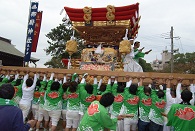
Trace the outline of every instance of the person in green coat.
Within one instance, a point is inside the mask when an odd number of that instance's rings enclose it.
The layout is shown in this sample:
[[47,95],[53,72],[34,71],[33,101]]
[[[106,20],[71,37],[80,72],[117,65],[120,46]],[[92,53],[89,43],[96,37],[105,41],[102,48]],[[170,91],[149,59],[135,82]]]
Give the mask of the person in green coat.
[[190,100],[192,99],[192,92],[186,89],[184,90],[183,90],[181,94],[182,102],[179,104],[174,104],[172,105],[170,110],[167,115],[168,121],[167,126],[172,126],[174,127],[174,131],[194,131],[195,129],[194,122],[195,124],[195,107],[190,104]]
[[97,88],[98,87],[97,82],[97,78],[98,77],[94,76],[94,81],[93,85],[85,82],[86,77],[89,74],[85,75],[85,77],[82,78],[81,83],[78,85],[79,89],[79,93],[80,99],[81,105],[80,103],[81,109],[80,111],[81,119],[82,117],[91,103],[92,102],[95,100],[96,100]]
[[117,122],[117,120],[121,120],[124,118],[120,115],[113,119],[112,120],[106,108],[110,106],[114,101],[114,95],[111,93],[107,93],[103,95],[102,96],[100,100],[101,101],[95,101],[91,103],[83,117],[77,130],[78,131],[89,131],[87,130],[94,131],[99,131],[104,129],[105,128],[111,129],[112,130],[116,130]]
[[138,93],[137,91],[140,100],[139,101],[139,116],[138,127],[138,131],[146,131],[150,129],[148,129],[149,127],[150,121],[148,116],[149,116],[150,109],[152,104],[151,92],[151,88],[148,86],[143,86],[143,78],[140,78],[139,86],[138,89]]
[[53,81],[54,72],[53,74],[52,72],[50,80],[48,82],[46,93],[44,107],[45,110],[47,110],[49,115],[51,119],[51,126],[52,124],[51,129],[53,131],[55,131],[59,120],[61,115],[62,105],[62,100],[63,92],[62,85],[57,81]]
[[126,86],[124,93],[124,105],[123,103],[124,110],[124,114],[130,114],[134,116],[133,118],[124,118],[124,131],[136,131],[137,127],[138,119],[138,111],[139,99],[139,95],[138,97],[137,91],[138,85],[133,83],[134,84],[130,84],[132,83],[132,79],[130,77],[129,81]]
[[72,127],[72,131],[76,131],[77,128],[79,123],[80,117],[79,113],[80,105],[80,100],[78,84],[76,81],[72,81],[71,80],[70,85],[66,92],[67,100],[67,104],[66,121],[66,127],[65,131],[69,131]]
[[141,51],[145,48],[144,47],[141,49],[139,49],[140,45],[140,42],[138,41],[137,40],[134,44],[134,48],[133,46],[134,52],[134,60],[138,62],[136,63],[139,63],[139,58],[144,58],[145,54],[147,54],[153,50],[145,51],[147,52],[143,52]]
[[151,97],[152,99],[152,104],[149,115],[149,118],[151,122],[150,123],[150,131],[162,131],[163,129],[164,119],[162,115],[162,114],[164,111],[164,110],[166,103],[166,96],[164,91],[160,89],[158,90],[154,90],[152,89]]

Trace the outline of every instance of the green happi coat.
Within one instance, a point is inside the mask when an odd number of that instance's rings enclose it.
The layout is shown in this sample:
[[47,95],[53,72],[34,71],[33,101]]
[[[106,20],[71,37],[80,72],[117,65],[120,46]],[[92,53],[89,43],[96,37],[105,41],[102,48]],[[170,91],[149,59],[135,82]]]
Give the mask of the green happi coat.
[[[47,81],[42,81],[40,82],[41,86],[41,87],[36,86],[35,88],[34,95],[32,102],[34,104],[39,104],[39,103],[41,99],[41,104],[44,104],[44,99],[45,89],[44,88],[46,87]],[[41,95],[39,97],[35,94],[37,93]]]
[[15,90],[15,94],[13,98],[13,101],[18,104],[19,104],[20,99],[21,101],[22,95],[22,86],[23,80],[22,80],[20,85],[16,86],[14,86]]
[[195,131],[195,107],[191,105],[175,104],[174,103],[171,107],[171,108],[167,116],[168,117],[168,121],[167,126],[172,126],[174,127],[174,131]]
[[[114,83],[112,87],[112,94],[115,96],[114,101],[110,108],[110,113],[115,116],[118,116],[121,110],[122,104],[123,106],[124,98],[124,92],[120,93],[117,93],[117,89],[118,85],[117,83]],[[108,90],[110,88],[108,85]]]
[[163,125],[164,123],[164,119],[161,113],[164,112],[164,108],[166,104],[166,95],[162,98],[158,98],[158,97],[156,93],[157,92],[156,90],[152,90],[151,96],[152,98],[152,104],[149,115],[149,119],[155,123],[159,125]]
[[138,120],[138,110],[139,100],[139,96],[135,95],[129,93],[129,88],[126,87],[124,93],[124,113],[127,114],[132,114],[135,116],[131,119]]
[[95,84],[93,86],[93,93],[92,94],[88,94],[86,90],[85,89],[85,85],[87,84],[83,83],[82,83],[78,85],[79,89],[79,95],[80,93],[79,97],[80,95],[80,101],[82,105],[82,109],[81,109],[84,114],[85,112],[91,103],[92,102],[96,99],[97,90],[97,86],[99,85]]
[[3,83],[4,84],[8,82],[8,78],[6,77],[5,76],[1,82],[0,83],[0,87]]
[[135,55],[133,59],[138,62],[139,62],[139,58],[143,58],[145,55],[145,53],[141,52],[140,53],[138,49],[134,49],[134,51]]
[[66,94],[68,99],[67,100],[67,110],[72,111],[79,111],[80,107],[80,100],[79,91],[78,86],[76,92],[72,93],[69,91],[69,88],[67,89]]
[[143,86],[139,86],[138,89],[138,95],[140,100],[139,103],[139,116],[140,120],[146,122],[150,122],[149,117],[148,118],[150,110],[152,103],[152,98],[149,96],[145,95],[144,91],[144,87]]
[[45,100],[44,101],[45,92],[45,88],[47,84],[47,81],[41,81],[41,86],[39,90],[40,95],[39,100],[39,105],[42,109],[43,108]]
[[57,110],[61,110],[62,108],[62,98],[63,92],[62,85],[60,85],[60,87],[58,91],[51,91],[50,88],[51,90],[51,86],[53,82],[53,80],[49,80],[48,83],[46,93],[45,101],[44,105],[44,109],[48,111]]
[[102,128],[107,128],[112,130],[116,130],[117,120],[116,118],[112,119],[110,117],[108,112],[106,108],[99,103],[98,101],[95,101],[91,103],[82,119],[78,128],[77,131],[99,131],[104,129]]

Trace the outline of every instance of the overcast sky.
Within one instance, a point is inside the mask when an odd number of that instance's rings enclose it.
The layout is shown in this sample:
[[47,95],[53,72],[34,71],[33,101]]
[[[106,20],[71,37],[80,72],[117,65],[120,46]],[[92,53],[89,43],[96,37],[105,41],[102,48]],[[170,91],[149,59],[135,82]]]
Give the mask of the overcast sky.
[[[61,9],[65,6],[76,8],[83,8],[84,6],[97,7],[105,7],[108,5],[121,6],[130,5],[139,2],[140,13],[141,17],[140,23],[140,28],[138,34],[137,40],[141,42],[141,47],[145,47],[145,51],[152,49],[153,51],[144,58],[148,63],[156,59],[156,58],[161,59],[161,52],[166,49],[170,51],[171,47],[170,48],[171,43],[170,39],[164,39],[169,37],[171,28],[172,25],[174,29],[174,37],[180,36],[180,39],[174,39],[174,49],[179,49],[179,53],[194,52],[195,48],[195,0],[136,0],[72,0],[39,0],[39,10],[43,11],[43,15],[41,31],[39,38],[39,41],[36,53],[32,53],[32,56],[41,60],[37,63],[39,67],[44,67],[44,63],[51,58],[42,50],[48,47],[47,40],[45,36],[52,28],[54,28],[60,24],[62,19],[65,14],[65,11],[61,16],[60,13]],[[25,43],[27,26],[29,10],[30,0],[0,0],[0,36],[12,40],[12,44],[18,49],[23,53],[25,49]]]

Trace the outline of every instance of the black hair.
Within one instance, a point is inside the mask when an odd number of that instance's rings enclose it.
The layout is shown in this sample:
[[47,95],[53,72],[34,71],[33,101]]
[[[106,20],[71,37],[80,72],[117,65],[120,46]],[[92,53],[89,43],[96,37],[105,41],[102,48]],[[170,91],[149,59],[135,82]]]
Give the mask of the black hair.
[[26,81],[26,85],[27,87],[31,87],[33,85],[33,81],[32,78],[28,78]]
[[15,91],[13,86],[10,84],[4,84],[0,86],[0,98],[7,99],[12,99],[14,95]]
[[147,86],[144,86],[144,93],[146,94],[148,94],[146,93],[151,94],[151,88]]
[[22,79],[17,79],[16,82],[17,83],[13,86],[19,86],[21,83]]
[[69,91],[72,93],[76,92],[78,84],[77,82],[73,81],[70,83]]
[[63,91],[66,92],[68,88],[69,86],[70,88],[70,82],[68,81],[62,85]]
[[129,93],[135,95],[136,95],[138,86],[137,84],[131,84],[130,88],[129,89]]
[[12,76],[8,81],[7,83],[11,83],[14,79]]
[[50,90],[53,91],[58,91],[60,87],[60,83],[56,81],[54,81],[51,85],[51,86]]
[[192,99],[192,92],[186,89],[182,91],[181,96],[182,101],[183,99],[182,103],[179,104],[183,104],[187,103],[188,105],[192,105],[190,104],[190,100]]
[[41,87],[41,81],[43,81],[38,79],[36,83],[36,86]]
[[138,44],[139,43],[141,42],[137,41],[135,43],[134,41],[134,46]]
[[86,84],[85,86],[85,90],[86,90],[88,94],[92,94],[93,92],[93,85],[89,84]]
[[104,106],[104,107],[108,107],[108,106],[112,105],[112,104],[114,101],[114,95],[111,93],[106,93],[103,95],[102,96],[100,100],[100,104]]
[[175,89],[171,89],[171,93],[170,91],[171,96],[177,97],[176,96],[176,90]]
[[126,88],[122,85],[118,85],[117,89],[117,93],[121,93],[124,92],[124,88]]
[[166,95],[165,94],[162,90],[158,90],[157,93],[158,98],[162,98]]
[[98,89],[102,92],[104,92],[106,89],[106,84],[101,84],[100,89]]

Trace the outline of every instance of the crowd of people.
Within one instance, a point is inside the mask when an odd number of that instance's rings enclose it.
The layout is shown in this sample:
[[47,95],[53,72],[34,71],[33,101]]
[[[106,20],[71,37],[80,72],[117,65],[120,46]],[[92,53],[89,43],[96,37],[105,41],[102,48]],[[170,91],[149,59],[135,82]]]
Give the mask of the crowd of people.
[[[195,87],[192,80],[190,80],[191,86],[182,86],[182,79],[178,79],[177,87],[173,87],[171,83],[172,78],[163,79],[163,82],[157,84],[158,80],[153,81],[150,85],[143,85],[144,77],[137,78],[133,78],[130,76],[126,76],[126,82],[118,82],[118,76],[108,78],[108,83],[102,83],[103,76],[98,80],[96,74],[92,75],[94,80],[93,84],[85,82],[88,75],[86,72],[81,78],[75,73],[70,76],[65,74],[63,79],[58,79],[57,74],[52,73],[49,75],[38,72],[34,72],[34,78],[29,77],[29,71],[24,76],[20,76],[18,72],[11,76],[8,71],[6,74],[1,74],[0,79],[0,129],[4,129],[4,131],[26,131],[27,129],[38,131],[40,130],[40,126],[43,122],[44,131],[48,130],[55,131],[58,125],[60,119],[62,119],[63,130],[68,131],[100,131],[106,129],[120,131],[159,131],[191,131],[195,130],[195,126],[193,126],[195,114],[194,97]],[[31,110],[33,115],[33,120],[28,120]],[[137,79],[138,83],[134,83],[134,79]]]

